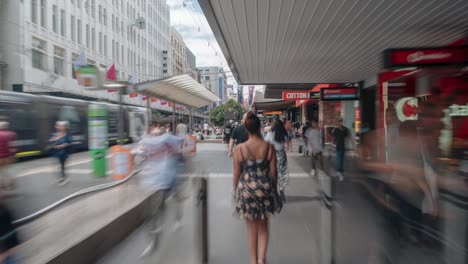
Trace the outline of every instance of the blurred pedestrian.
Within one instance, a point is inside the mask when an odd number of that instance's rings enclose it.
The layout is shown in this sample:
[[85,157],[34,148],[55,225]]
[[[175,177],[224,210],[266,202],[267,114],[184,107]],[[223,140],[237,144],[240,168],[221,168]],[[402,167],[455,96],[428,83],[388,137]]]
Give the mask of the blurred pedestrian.
[[13,224],[13,217],[10,210],[6,205],[4,199],[5,199],[5,195],[4,191],[0,189],[0,263],[11,264],[18,263],[15,257],[15,254],[20,243],[18,236],[17,231]]
[[302,151],[301,151],[304,157],[307,156],[309,156],[308,143],[308,141],[306,135],[308,130],[310,129],[311,125],[310,121],[305,121],[307,122],[303,125],[301,130],[302,144],[300,147]]
[[350,133],[348,128],[344,126],[344,122],[342,118],[341,120],[340,118],[338,127],[334,129],[332,133],[336,147],[336,165],[337,177],[338,175],[340,181],[344,180],[344,175],[343,177],[344,170],[345,148],[345,142],[347,138],[348,138]]
[[176,127],[176,133],[177,137],[178,137],[183,140],[182,141],[180,147],[181,151],[183,149],[183,145],[186,139],[187,133],[188,135],[188,130],[186,125],[185,124],[182,119],[181,119]]
[[313,119],[310,130],[308,129],[305,136],[307,137],[309,151],[311,154],[313,173],[316,177],[319,173],[319,171],[316,165],[317,160],[320,164],[320,168],[323,172],[324,167],[323,166],[323,145],[322,141],[321,130],[317,121]]
[[[155,196],[151,201],[150,218],[151,228],[149,232],[151,239],[141,255],[143,257],[147,256],[152,253],[155,249],[163,227],[163,222],[166,210],[166,202],[169,197],[173,197],[176,202],[181,202],[181,194],[176,191],[177,183],[176,175],[180,172],[182,159],[181,157],[182,153],[179,147],[183,140],[179,137],[173,135],[169,133],[162,133],[162,131],[155,131],[153,135],[146,137],[139,142],[138,146],[133,152],[133,154],[141,157],[145,160],[141,163],[140,182],[144,188],[149,188],[155,191],[160,191],[161,196]],[[181,208],[177,205],[176,212],[176,220],[174,225],[174,229],[178,229],[181,224],[182,213]]]
[[9,129],[9,123],[1,121],[0,124],[0,188],[6,191],[12,191],[13,187],[13,181],[10,177],[7,172],[8,167],[14,163],[15,159],[16,149],[14,145],[14,141],[16,140],[16,133]]
[[232,128],[233,120],[229,120],[226,125],[224,129],[224,143],[225,143],[229,144],[232,134]]
[[245,117],[244,125],[248,133],[248,139],[245,143],[239,144],[234,153],[233,168],[233,195],[235,198],[235,214],[247,221],[248,243],[252,264],[266,264],[266,259],[269,235],[269,219],[270,215],[281,210],[282,202],[276,190],[277,182],[277,170],[276,153],[273,146],[262,139],[260,132],[261,125],[258,117],[253,112],[248,112]]
[[235,146],[243,143],[248,140],[248,133],[244,125],[245,119],[247,114],[248,113],[244,114],[240,125],[236,126],[236,127],[233,131],[233,133],[229,143],[228,150],[228,157],[232,157],[234,150]]
[[287,145],[288,133],[281,120],[277,120],[279,121],[275,121],[271,129],[271,133],[269,133],[266,139],[274,146],[276,152],[277,162],[277,168],[279,188],[281,197],[285,202],[285,194],[284,190],[288,183],[289,179],[288,166],[287,157],[285,149],[285,145]]
[[58,181],[59,187],[67,183],[68,179],[66,175],[66,171],[65,166],[71,150],[72,144],[71,136],[68,130],[69,123],[66,121],[57,121],[55,125],[56,132],[52,134],[51,138],[49,140],[49,148],[53,156],[59,160],[61,168],[60,176]]
[[293,152],[292,151],[292,147],[293,129],[293,125],[291,121],[289,120],[284,124],[285,130],[286,128],[288,138],[287,141],[287,151]]

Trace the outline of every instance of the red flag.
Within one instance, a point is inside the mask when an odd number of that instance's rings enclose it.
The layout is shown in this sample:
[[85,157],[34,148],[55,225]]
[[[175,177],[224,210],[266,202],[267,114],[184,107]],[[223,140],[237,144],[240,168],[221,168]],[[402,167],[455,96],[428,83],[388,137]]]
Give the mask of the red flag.
[[165,101],[161,101],[161,105],[166,105],[168,103]]
[[151,102],[157,102],[159,100],[156,98],[151,98]]
[[173,105],[172,101],[171,103],[170,101],[168,104],[169,107],[172,107]]
[[130,98],[138,97],[138,93],[130,93],[129,97],[130,95]]
[[142,100],[144,101],[148,99],[148,97],[146,96],[142,96]]
[[[107,80],[116,81],[117,79],[117,75],[116,71],[115,66],[113,63],[109,69],[106,74],[106,78]],[[106,90],[109,92],[114,92],[118,91],[113,89],[111,90]]]

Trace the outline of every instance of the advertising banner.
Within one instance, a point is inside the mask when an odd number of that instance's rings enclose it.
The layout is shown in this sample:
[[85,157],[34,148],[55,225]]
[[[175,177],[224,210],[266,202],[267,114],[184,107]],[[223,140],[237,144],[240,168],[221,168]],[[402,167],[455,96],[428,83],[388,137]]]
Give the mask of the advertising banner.
[[308,91],[283,91],[282,94],[282,100],[292,101],[301,100],[308,100],[310,96],[310,92]]
[[333,88],[321,89],[321,100],[324,101],[343,101],[358,100],[358,88],[356,87],[335,87]]

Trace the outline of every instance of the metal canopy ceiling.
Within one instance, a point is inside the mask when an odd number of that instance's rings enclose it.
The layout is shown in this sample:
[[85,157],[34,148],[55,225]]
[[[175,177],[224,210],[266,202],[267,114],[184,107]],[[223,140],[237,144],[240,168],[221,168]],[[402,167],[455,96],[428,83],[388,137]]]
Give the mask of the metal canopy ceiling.
[[144,95],[161,99],[179,104],[198,108],[220,100],[219,98],[186,74],[184,74],[160,80],[144,82],[143,83],[135,84],[135,90]]
[[384,49],[399,47],[442,46],[464,37],[468,29],[468,0],[299,0],[198,0],[235,76],[239,84],[313,83],[345,83],[361,81],[376,74],[382,67],[381,53]]

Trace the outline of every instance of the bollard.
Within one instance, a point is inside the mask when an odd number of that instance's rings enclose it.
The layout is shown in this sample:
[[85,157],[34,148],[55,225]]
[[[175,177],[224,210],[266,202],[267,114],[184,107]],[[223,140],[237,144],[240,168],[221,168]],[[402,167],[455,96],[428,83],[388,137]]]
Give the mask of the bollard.
[[209,248],[208,225],[208,208],[207,195],[208,193],[207,180],[206,178],[202,178],[201,183],[201,188],[199,198],[202,204],[202,263],[207,264],[209,260],[209,253],[208,246]]

